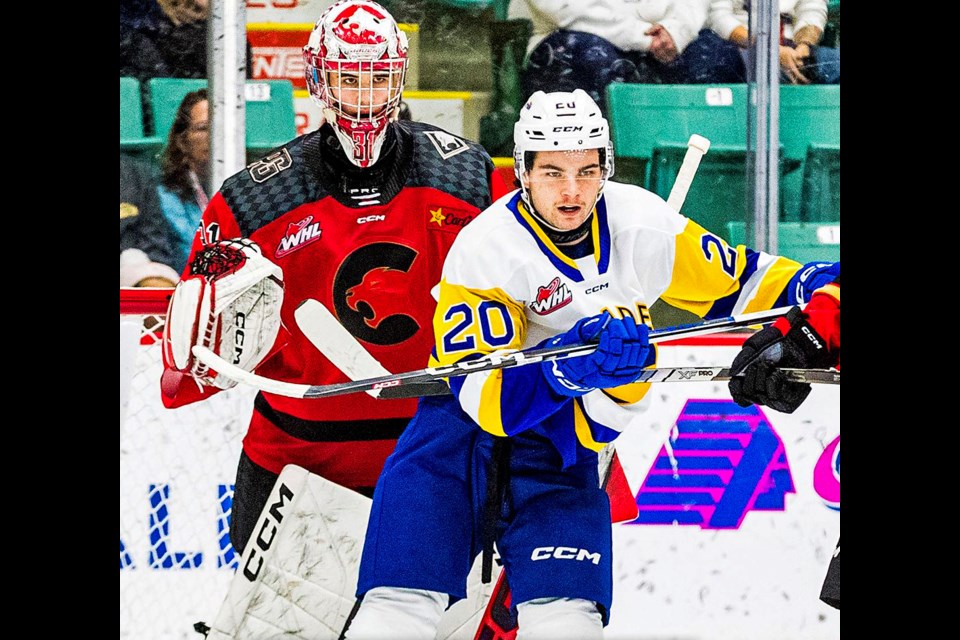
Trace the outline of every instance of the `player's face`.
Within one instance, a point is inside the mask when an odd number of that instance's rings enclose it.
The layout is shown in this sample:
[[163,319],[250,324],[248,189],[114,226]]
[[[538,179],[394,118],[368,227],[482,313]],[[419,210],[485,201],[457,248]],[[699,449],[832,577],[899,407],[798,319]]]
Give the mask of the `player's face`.
[[572,230],[582,224],[590,214],[598,196],[602,183],[603,171],[599,161],[599,149],[580,151],[559,151],[537,152],[532,166],[526,174],[531,201],[538,214],[551,225],[562,230]]
[[392,98],[396,96],[401,89],[398,84],[399,74],[388,71],[333,71],[329,73],[328,84],[333,98],[338,101],[343,112],[349,116],[356,118],[371,118],[381,115]]

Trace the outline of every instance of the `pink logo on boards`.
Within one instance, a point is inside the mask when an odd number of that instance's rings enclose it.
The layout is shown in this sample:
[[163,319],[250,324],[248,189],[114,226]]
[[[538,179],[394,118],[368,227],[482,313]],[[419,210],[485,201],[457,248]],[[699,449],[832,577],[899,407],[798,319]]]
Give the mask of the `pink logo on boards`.
[[829,508],[839,510],[841,501],[840,494],[840,436],[838,435],[825,449],[816,463],[813,474],[814,489]]

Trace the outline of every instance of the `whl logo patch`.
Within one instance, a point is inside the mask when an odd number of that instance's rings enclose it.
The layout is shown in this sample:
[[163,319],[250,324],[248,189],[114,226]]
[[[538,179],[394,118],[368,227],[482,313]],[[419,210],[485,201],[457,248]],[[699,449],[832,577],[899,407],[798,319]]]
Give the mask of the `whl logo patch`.
[[738,529],[749,511],[784,511],[785,494],[796,492],[783,443],[761,410],[754,405],[743,409],[730,400],[688,400],[676,422],[676,429],[657,456],[636,497],[640,516],[629,524],[668,525],[693,525],[705,529]]
[[288,225],[286,233],[279,243],[275,255],[278,259],[313,242],[320,239],[322,231],[319,222],[313,222],[313,216],[311,215],[296,223],[292,223]]
[[555,277],[547,286],[538,286],[538,290],[536,300],[530,303],[530,308],[539,315],[546,315],[555,311],[569,304],[572,300],[572,294],[566,284],[561,282],[559,277]]

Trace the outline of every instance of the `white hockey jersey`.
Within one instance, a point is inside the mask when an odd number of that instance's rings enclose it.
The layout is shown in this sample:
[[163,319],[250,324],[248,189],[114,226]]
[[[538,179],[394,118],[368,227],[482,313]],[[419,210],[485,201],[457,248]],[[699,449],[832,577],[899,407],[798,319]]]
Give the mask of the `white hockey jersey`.
[[[564,255],[545,234],[516,191],[498,200],[462,230],[449,252],[444,265],[434,323],[436,344],[431,366],[479,357],[499,350],[532,348],[572,327],[579,319],[608,311],[617,318],[630,313],[636,321],[651,325],[649,307],[658,299],[707,319],[801,303],[819,286],[839,273],[839,263],[802,266],[793,260],[726,244],[724,240],[671,209],[658,195],[636,186],[608,181],[592,217],[593,254],[574,260]],[[530,429],[552,440],[569,465],[575,460],[580,447],[596,452],[613,439],[633,417],[650,384],[636,383],[611,389],[599,389],[575,399],[555,395],[544,380],[539,364],[450,377],[450,385],[462,408],[482,429],[496,435],[511,435]]]

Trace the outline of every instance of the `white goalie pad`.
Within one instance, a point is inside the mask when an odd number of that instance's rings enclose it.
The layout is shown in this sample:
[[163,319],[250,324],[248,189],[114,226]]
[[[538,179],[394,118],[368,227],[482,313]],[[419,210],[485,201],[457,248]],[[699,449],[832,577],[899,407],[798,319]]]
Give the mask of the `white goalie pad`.
[[287,465],[280,475],[242,557],[226,598],[208,635],[208,640],[218,640],[280,637],[319,640],[337,640],[354,604],[360,555],[371,504],[370,499],[322,478],[294,465]]
[[[355,602],[360,557],[372,500],[292,464],[283,469],[261,514],[224,601],[207,636],[208,640],[242,640],[278,637],[307,640],[338,640]],[[480,560],[479,556],[468,579],[468,596],[445,611],[438,628],[437,640],[473,640],[500,571],[495,563],[493,581],[485,586],[480,581]]]

